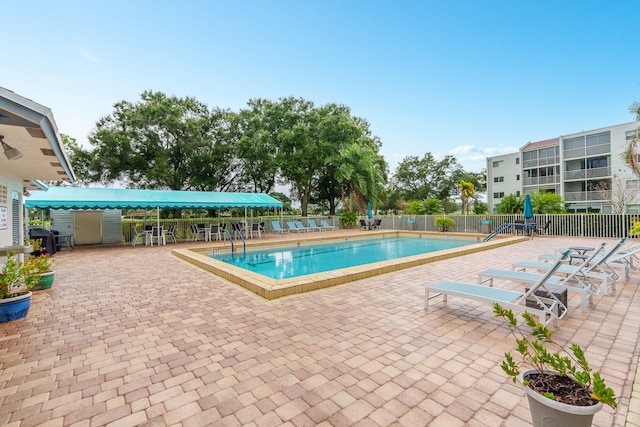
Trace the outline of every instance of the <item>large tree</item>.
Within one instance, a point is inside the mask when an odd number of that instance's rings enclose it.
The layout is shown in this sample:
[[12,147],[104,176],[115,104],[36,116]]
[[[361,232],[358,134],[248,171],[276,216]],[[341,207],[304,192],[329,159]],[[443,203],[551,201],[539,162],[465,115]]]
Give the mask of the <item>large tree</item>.
[[394,182],[395,188],[402,196],[406,200],[423,200],[432,197],[443,201],[449,198],[456,190],[457,183],[464,172],[461,166],[453,156],[447,155],[441,160],[437,160],[431,153],[427,153],[421,158],[414,156],[409,156],[402,160],[399,164],[394,175]]
[[130,186],[142,188],[184,190],[188,189],[211,190],[227,188],[233,180],[233,149],[228,144],[228,120],[224,111],[210,112],[207,106],[192,98],[179,98],[159,92],[145,91],[138,102],[121,101],[115,104],[113,113],[99,120],[89,139],[94,148],[92,170],[96,177],[103,182],[120,181]]
[[248,102],[249,108],[241,110],[238,114],[234,116],[232,122],[238,137],[236,145],[236,154],[241,165],[240,179],[250,192],[269,193],[275,185],[278,171],[278,165],[276,157],[278,151],[277,138],[277,128],[278,118],[274,117],[274,103],[270,101],[261,99],[253,99]]

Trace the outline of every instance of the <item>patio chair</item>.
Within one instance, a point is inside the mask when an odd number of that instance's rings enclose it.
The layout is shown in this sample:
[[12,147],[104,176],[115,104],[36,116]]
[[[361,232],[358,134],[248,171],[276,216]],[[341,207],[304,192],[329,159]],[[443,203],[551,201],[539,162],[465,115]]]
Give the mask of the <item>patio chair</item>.
[[259,223],[252,223],[250,228],[249,229],[249,236],[250,238],[254,238],[254,234],[257,234],[258,238],[261,238],[261,232]]
[[209,234],[209,240],[213,240],[215,237],[215,240],[222,240],[221,229],[220,225],[215,224],[217,225],[210,225]]
[[364,219],[360,219],[359,222],[360,229],[364,229],[365,230],[370,229],[370,227]]
[[289,231],[293,231],[297,233],[304,232],[302,231],[306,232],[309,230],[298,228],[296,225],[293,221],[287,221],[286,223],[289,230]]
[[134,246],[135,247],[138,242],[147,244],[146,235],[146,233],[142,232],[138,232],[138,230],[134,227],[132,227],[132,246]]
[[[448,281],[443,281],[425,286],[424,309],[429,310],[430,293],[436,293],[442,295],[446,303],[448,295],[458,296],[472,300],[493,305],[498,303],[505,308],[520,311],[526,311],[538,317],[541,324],[546,325],[551,322],[557,326],[558,320],[564,317],[567,312],[566,306],[551,292],[546,287],[549,280],[562,264],[568,254],[564,253],[562,257],[550,264],[549,268],[536,282],[532,284],[526,292],[521,292],[473,284]],[[526,305],[527,300],[534,302],[534,307]]]
[[290,232],[288,231],[290,230],[281,228],[280,223],[277,221],[271,221],[272,225],[272,230],[273,228],[274,233],[278,233],[282,234]]
[[175,236],[175,230],[177,226],[174,224],[170,226],[166,233],[166,235],[173,243],[177,243],[177,240]]
[[374,219],[373,226],[372,224],[372,229],[376,229],[378,230],[380,229],[382,220],[380,219]]
[[153,245],[154,238],[159,246],[160,244],[165,245],[166,243],[165,234],[162,226],[158,227],[157,226],[153,226],[150,238],[151,240],[151,245]]
[[308,228],[313,231],[322,231],[326,228],[317,225],[314,219],[308,219]]
[[340,228],[337,226],[330,225],[327,220],[323,219],[320,221],[322,226],[323,227],[327,230],[336,230]]
[[203,242],[206,238],[206,236],[204,226],[200,229],[199,225],[191,224],[191,230],[192,238],[193,242],[198,241],[199,236],[202,234],[203,238]]
[[[625,242],[627,238],[622,238],[619,242],[615,243],[611,248],[607,250],[603,256],[597,259],[589,260],[590,265],[585,265],[586,262],[580,265],[562,265],[557,271],[561,274],[570,274],[579,270],[579,275],[588,280],[597,279],[602,281],[603,290],[604,295],[608,295],[609,291],[609,284],[614,291],[615,289],[615,282],[619,279],[619,275],[607,264],[610,258]],[[549,266],[549,262],[523,260],[512,264],[512,269],[526,271],[526,269],[533,269],[541,271],[546,270]],[[562,253],[569,255],[570,251],[568,250]]]
[[[588,305],[593,303],[593,295],[598,295],[600,291],[599,287],[593,283],[589,277],[585,272],[589,264],[594,257],[604,249],[605,243],[602,243],[579,268],[576,269],[565,277],[552,276],[548,279],[547,284],[571,291],[581,293],[581,305],[582,311],[587,311]],[[541,274],[521,271],[492,269],[488,269],[478,273],[478,284],[481,285],[486,282],[493,287],[493,279],[499,279],[522,283],[529,285],[535,283],[541,276]],[[548,269],[552,263],[545,263]],[[570,254],[569,249],[565,253]]]

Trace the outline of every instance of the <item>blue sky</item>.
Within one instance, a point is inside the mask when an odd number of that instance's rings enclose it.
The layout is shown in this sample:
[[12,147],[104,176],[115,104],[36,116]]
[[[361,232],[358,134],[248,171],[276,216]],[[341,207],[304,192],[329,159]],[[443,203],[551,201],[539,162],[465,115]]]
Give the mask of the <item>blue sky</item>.
[[407,155],[454,155],[467,170],[478,172],[485,166],[485,157],[513,151],[530,141],[538,141],[580,131],[633,121],[627,106],[640,98],[640,65],[637,26],[640,4],[637,0],[603,1],[359,1],[341,0],[178,1],[114,0],[104,2],[59,0],[2,3],[0,85],[51,108],[60,130],[84,144],[98,119],[111,113],[113,104],[121,100],[136,101],[145,89],[182,97],[191,96],[208,105],[238,111],[252,98],[300,97],[320,105],[332,102],[349,106],[353,115],[366,119],[383,144],[381,151],[393,169]]

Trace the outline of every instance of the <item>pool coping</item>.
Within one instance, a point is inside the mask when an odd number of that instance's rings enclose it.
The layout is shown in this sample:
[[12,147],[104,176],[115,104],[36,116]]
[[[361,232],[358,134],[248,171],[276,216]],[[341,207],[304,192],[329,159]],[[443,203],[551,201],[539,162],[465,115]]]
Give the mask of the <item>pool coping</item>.
[[466,246],[357,266],[285,279],[273,279],[214,259],[206,255],[213,250],[230,249],[229,245],[222,242],[203,248],[175,249],[171,251],[172,255],[240,286],[266,299],[270,300],[325,288],[417,266],[432,262],[518,243],[530,239],[525,236],[498,236],[487,242],[481,242],[486,234],[466,233],[450,233],[419,231],[388,231],[383,230],[373,233],[369,233],[365,236],[343,235],[312,237],[283,241],[247,242],[247,249],[258,249],[325,242],[364,239],[375,237],[394,237],[401,236],[441,238],[446,237],[465,239],[477,239],[478,243]]

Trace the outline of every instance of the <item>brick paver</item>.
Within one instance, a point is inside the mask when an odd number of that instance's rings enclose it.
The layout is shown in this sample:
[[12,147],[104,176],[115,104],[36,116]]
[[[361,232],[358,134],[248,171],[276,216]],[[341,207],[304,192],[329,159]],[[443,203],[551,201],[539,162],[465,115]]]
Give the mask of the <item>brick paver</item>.
[[[499,366],[504,352],[512,347],[506,328],[492,316],[490,306],[451,296],[446,304],[435,296],[428,312],[423,309],[424,285],[441,279],[474,282],[480,268],[510,268],[511,262],[570,245],[595,246],[602,239],[538,237],[523,243],[438,262],[304,294],[268,301],[180,260],[169,253],[175,247],[203,246],[203,242],[156,246],[82,248],[57,254],[56,280],[51,290],[35,292],[27,318],[0,325],[0,424],[14,426],[137,426],[239,426],[312,425],[335,426],[464,426],[516,426],[528,423],[528,404],[523,392],[504,375]],[[637,298],[640,275],[634,274],[628,282],[620,282],[612,295],[596,297],[588,312],[579,311],[580,296],[569,293],[569,317],[561,321],[555,337],[563,343],[576,342],[585,347],[595,369],[599,369],[620,397],[617,411],[606,407],[594,417],[594,426],[640,426],[640,374],[636,374],[639,351],[640,303]],[[502,282],[495,285],[515,290],[520,285]],[[301,236],[270,236],[281,241]]]

